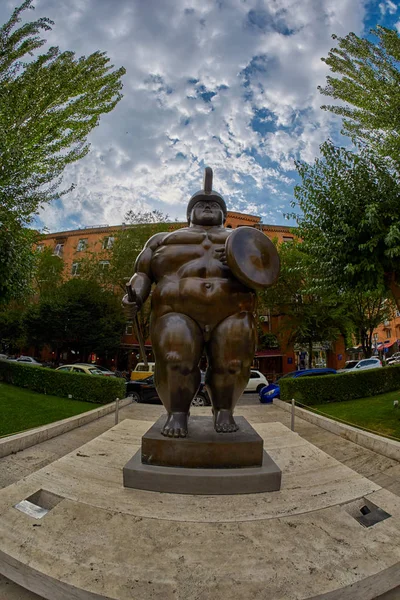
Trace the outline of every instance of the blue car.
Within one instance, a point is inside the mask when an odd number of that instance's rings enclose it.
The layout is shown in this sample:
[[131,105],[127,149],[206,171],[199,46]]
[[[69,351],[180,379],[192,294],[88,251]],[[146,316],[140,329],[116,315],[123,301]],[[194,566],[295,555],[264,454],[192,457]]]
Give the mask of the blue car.
[[279,379],[277,383],[273,383],[265,387],[261,390],[259,394],[261,403],[271,403],[274,398],[280,398],[280,389],[279,382],[283,379],[302,377],[309,376],[319,376],[324,375],[335,374],[338,372],[334,369],[330,368],[315,368],[313,369],[309,369],[294,371],[286,374]]

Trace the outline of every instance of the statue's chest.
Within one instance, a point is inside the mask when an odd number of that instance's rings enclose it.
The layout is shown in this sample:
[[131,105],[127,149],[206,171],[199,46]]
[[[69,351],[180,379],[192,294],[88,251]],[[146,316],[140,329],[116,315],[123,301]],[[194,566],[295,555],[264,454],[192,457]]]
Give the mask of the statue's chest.
[[181,267],[193,261],[209,262],[214,260],[215,251],[224,247],[224,240],[221,235],[211,235],[206,232],[198,232],[188,235],[182,235],[169,236],[155,252],[153,256],[152,267],[154,275],[159,277],[166,274],[175,272]]

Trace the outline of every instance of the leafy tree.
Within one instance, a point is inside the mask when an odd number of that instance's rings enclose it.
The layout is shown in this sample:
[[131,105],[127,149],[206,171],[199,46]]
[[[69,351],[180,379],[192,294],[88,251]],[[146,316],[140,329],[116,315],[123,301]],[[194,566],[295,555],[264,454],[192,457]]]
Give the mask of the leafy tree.
[[347,304],[347,312],[352,331],[356,339],[362,346],[364,357],[369,358],[372,354],[374,349],[373,344],[373,333],[376,328],[386,320],[393,318],[394,309],[393,304],[387,297],[387,293],[383,289],[379,289],[372,291],[367,291],[359,286],[352,291],[345,294],[345,301]]
[[55,294],[58,288],[63,282],[64,261],[61,257],[54,255],[52,249],[45,246],[40,252],[36,251],[36,260],[34,272],[34,285],[41,299]]
[[360,285],[366,290],[375,290],[384,285],[391,290],[400,308],[400,289],[397,284],[399,269],[400,243],[400,219],[398,211],[400,196],[399,179],[395,172],[388,170],[386,161],[363,147],[357,155],[343,148],[335,147],[330,141],[321,145],[321,156],[311,165],[300,162],[296,166],[303,182],[295,188],[295,197],[302,212],[297,218],[305,252],[318,261],[323,275],[320,281],[322,287],[332,284],[337,289],[350,290]]
[[49,345],[59,355],[63,349],[72,348],[79,354],[82,360],[86,360],[89,354],[93,352],[99,354],[110,351],[115,351],[119,346],[125,323],[120,300],[114,293],[105,289],[91,281],[72,279],[62,284],[59,288],[56,297],[44,297],[37,304],[30,307],[25,318],[28,342],[37,346]]
[[26,340],[24,320],[24,307],[14,302],[0,310],[0,345],[1,351],[11,354],[18,352],[21,347],[25,345]]
[[2,208],[0,198],[0,305],[4,304],[12,297],[22,299],[29,293],[35,265],[35,257],[32,249],[37,239],[37,235],[35,231],[24,227],[16,220],[8,216]]
[[21,13],[32,6],[32,0],[25,0],[21,6],[15,9],[9,21],[0,28],[0,220],[2,231],[0,238],[0,290],[2,299],[19,292],[18,279],[25,281],[25,265],[32,262],[30,245],[25,243],[28,235],[25,229],[43,204],[61,196],[70,190],[60,188],[62,173],[67,165],[85,156],[89,150],[87,136],[94,127],[98,125],[101,114],[111,111],[121,98],[123,67],[114,71],[105,53],[97,51],[87,57],[76,58],[72,51],[61,52],[58,47],[52,47],[42,54],[37,53],[46,41],[40,37],[41,32],[50,30],[53,22],[44,17],[18,27]]
[[314,343],[326,343],[334,341],[343,333],[347,325],[347,320],[343,305],[334,293],[316,285],[319,275],[317,264],[303,250],[301,242],[282,243],[278,248],[281,261],[281,270],[277,283],[266,291],[259,294],[263,306],[269,308],[272,318],[279,323],[277,335],[282,338],[287,338],[289,342],[298,344],[307,347],[310,367],[312,358],[312,348]]
[[327,105],[321,107],[343,117],[343,133],[357,140],[365,141],[379,153],[392,158],[399,168],[400,158],[400,69],[400,36],[398,32],[378,25],[376,29],[371,31],[378,39],[377,43],[359,37],[352,33],[343,38],[332,36],[338,42],[338,46],[330,51],[327,58],[322,59],[336,76],[327,76],[327,86],[319,88],[321,93],[334,99],[344,101],[345,105]]
[[[148,239],[157,233],[170,230],[174,226],[169,221],[169,216],[164,214],[160,211],[154,211],[139,213],[131,210],[124,216],[125,228],[117,233],[111,249],[106,249],[100,254],[95,252],[89,253],[81,260],[79,274],[82,279],[99,282],[107,288],[117,293],[120,299],[125,292],[125,286],[133,274],[134,266],[136,260]],[[138,315],[142,333],[144,339],[148,339],[150,322],[150,298],[148,298]],[[101,262],[105,260],[110,262],[106,269]]]

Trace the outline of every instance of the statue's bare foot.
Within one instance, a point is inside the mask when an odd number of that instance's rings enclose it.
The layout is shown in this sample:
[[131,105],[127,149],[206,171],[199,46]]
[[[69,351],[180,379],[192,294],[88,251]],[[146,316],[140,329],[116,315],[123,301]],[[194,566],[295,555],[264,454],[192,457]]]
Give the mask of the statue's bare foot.
[[177,438],[182,437],[186,437],[188,432],[188,414],[181,412],[176,412],[174,413],[170,413],[164,426],[161,431],[162,435]]
[[228,433],[236,432],[239,428],[235,421],[233,417],[232,411],[225,409],[216,409],[213,411],[214,415],[214,427],[217,432]]

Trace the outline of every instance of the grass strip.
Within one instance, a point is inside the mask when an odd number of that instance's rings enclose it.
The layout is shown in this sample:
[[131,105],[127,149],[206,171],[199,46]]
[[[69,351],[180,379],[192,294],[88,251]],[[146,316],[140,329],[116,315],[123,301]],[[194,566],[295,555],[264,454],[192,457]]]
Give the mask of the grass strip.
[[8,384],[0,383],[0,436],[3,436],[24,431],[86,412],[103,405],[99,404],[77,401],[50,395],[46,395]]

